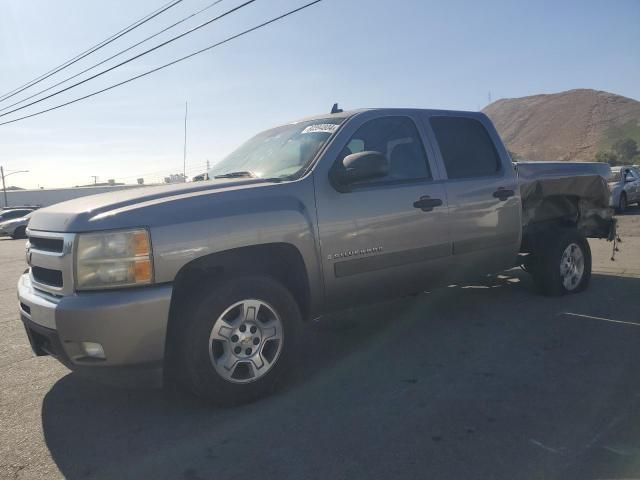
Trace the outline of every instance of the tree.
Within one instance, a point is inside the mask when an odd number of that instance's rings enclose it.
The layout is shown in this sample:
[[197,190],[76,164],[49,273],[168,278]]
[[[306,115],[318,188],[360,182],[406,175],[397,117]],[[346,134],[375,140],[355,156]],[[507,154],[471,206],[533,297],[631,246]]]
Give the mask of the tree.
[[610,164],[610,165],[614,166],[618,164],[618,157],[616,153],[609,151],[600,151],[596,154],[595,159],[596,161]]
[[613,145],[612,149],[618,156],[622,163],[627,163],[631,162],[634,157],[638,154],[638,146],[635,140],[628,138],[617,140]]

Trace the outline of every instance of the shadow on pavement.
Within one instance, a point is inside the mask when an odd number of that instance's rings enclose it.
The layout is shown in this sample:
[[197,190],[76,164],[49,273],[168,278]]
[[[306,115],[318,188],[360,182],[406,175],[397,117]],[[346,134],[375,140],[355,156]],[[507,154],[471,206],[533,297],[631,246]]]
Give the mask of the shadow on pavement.
[[589,292],[562,298],[547,298],[534,295],[527,275],[518,270],[472,285],[454,286],[417,297],[347,313],[345,328],[336,328],[339,319],[310,327],[304,338],[305,353],[279,393],[253,404],[229,409],[215,409],[191,397],[163,391],[117,389],[101,386],[71,374],[58,381],[43,400],[42,417],[44,436],[52,456],[64,476],[71,479],[96,478],[270,479],[413,478],[554,478],[629,477],[640,472],[640,414],[638,400],[640,381],[640,325],[607,321],[640,322],[637,307],[640,279],[595,275]]

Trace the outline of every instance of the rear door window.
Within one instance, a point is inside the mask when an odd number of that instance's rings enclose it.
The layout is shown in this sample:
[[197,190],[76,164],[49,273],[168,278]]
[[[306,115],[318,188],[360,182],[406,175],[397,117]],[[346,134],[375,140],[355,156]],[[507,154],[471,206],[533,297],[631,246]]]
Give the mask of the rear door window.
[[435,135],[449,179],[458,179],[491,176],[495,175],[501,170],[501,160],[489,135],[482,123],[475,119],[462,117],[431,117],[430,123]]

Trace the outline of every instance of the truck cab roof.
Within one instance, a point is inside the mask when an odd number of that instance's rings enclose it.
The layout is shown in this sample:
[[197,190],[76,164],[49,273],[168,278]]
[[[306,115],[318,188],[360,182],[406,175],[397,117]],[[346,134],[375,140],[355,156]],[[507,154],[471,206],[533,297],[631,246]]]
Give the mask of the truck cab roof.
[[417,112],[439,115],[466,116],[469,117],[485,117],[484,113],[480,112],[457,110],[428,109],[424,108],[385,108],[387,107],[377,108],[365,108],[342,111],[337,113],[316,114],[301,118],[289,123],[293,124],[303,122],[317,120],[321,120],[329,118],[341,118],[345,119],[350,118],[365,112],[375,112],[381,114],[393,115],[395,114],[400,115],[410,113],[419,113]]

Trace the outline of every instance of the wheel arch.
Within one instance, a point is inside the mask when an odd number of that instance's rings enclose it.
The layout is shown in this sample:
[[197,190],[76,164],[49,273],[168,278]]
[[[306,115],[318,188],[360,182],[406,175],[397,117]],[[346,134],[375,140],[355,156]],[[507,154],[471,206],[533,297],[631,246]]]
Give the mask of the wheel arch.
[[536,248],[541,238],[553,229],[565,227],[573,227],[577,228],[580,220],[580,200],[578,196],[566,195],[555,195],[551,196],[547,196],[534,206],[532,205],[525,205],[526,221],[523,230],[521,252],[530,252]]
[[26,229],[27,227],[23,225],[19,225],[21,226],[16,227],[11,235],[12,238],[17,239],[26,238]]
[[562,194],[547,196],[535,205],[525,206],[526,220],[524,224],[521,251],[528,252],[535,248],[537,242],[540,237],[550,231],[559,228],[574,228],[588,238],[607,238],[611,228],[611,209],[602,207],[591,199],[575,195]]
[[267,275],[277,280],[290,290],[299,307],[303,320],[309,317],[311,306],[311,295],[308,274],[302,255],[294,245],[287,243],[270,243],[237,248],[210,254],[193,260],[182,267],[178,272],[175,278],[169,313],[166,340],[166,356],[170,357],[174,340],[179,337],[181,313],[188,309],[190,300],[196,292],[201,292],[232,276],[259,274]]

